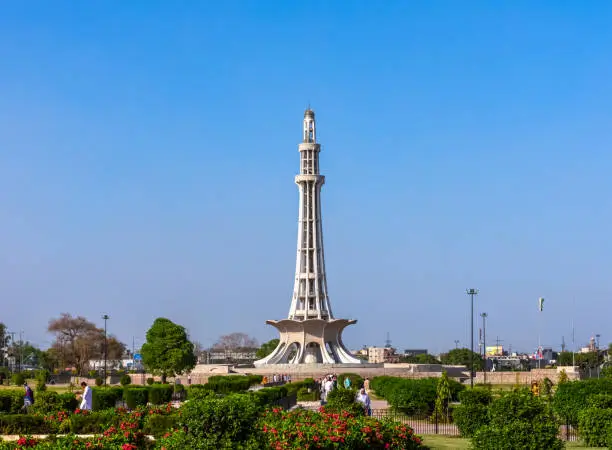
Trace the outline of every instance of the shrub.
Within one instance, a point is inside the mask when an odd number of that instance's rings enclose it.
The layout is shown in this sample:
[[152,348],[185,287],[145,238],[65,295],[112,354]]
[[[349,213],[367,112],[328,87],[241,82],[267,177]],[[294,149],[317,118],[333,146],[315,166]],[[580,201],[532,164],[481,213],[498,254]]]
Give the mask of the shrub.
[[185,386],[181,384],[175,384],[174,387],[174,392],[177,393],[181,393],[186,391]]
[[506,424],[500,425],[496,424],[486,425],[477,430],[472,440],[472,448],[475,450],[514,450],[519,449],[542,450],[556,450],[565,448],[563,442],[557,438],[558,426],[556,423],[550,421],[546,422],[536,422],[532,424],[522,421],[514,421],[510,420]]
[[117,401],[122,398],[123,392],[121,388],[117,387],[99,388],[93,388],[92,395],[92,409],[96,411],[112,408],[116,406]]
[[315,389],[310,389],[306,387],[303,387],[298,390],[297,395],[297,400],[300,401],[315,401],[319,400],[320,396],[319,392]]
[[148,399],[148,389],[145,387],[133,387],[129,386],[124,388],[123,393],[123,399],[126,403],[127,407],[134,410],[137,406],[146,406]]
[[364,380],[359,374],[353,373],[342,373],[337,376],[338,382],[338,387],[344,387],[345,378],[349,378],[351,382],[350,388],[354,389],[358,389],[363,386]]
[[355,416],[364,415],[365,411],[361,403],[356,402],[357,391],[352,389],[346,389],[342,388],[340,389],[333,389],[328,395],[325,410],[329,412],[341,413],[345,411]]
[[97,377],[95,380],[95,385],[99,387],[103,385],[104,383],[103,379],[101,377]]
[[98,374],[96,370],[90,370],[88,373],[88,378],[92,379],[97,378],[97,374]]
[[19,413],[24,403],[23,400],[24,394],[21,389],[7,389],[5,390],[0,390],[0,413],[15,414]]
[[42,416],[38,416],[26,414],[16,414],[14,415],[0,415],[0,434],[5,435],[12,435],[17,434],[30,433],[35,430],[40,433],[47,433],[50,429],[46,426]]
[[170,430],[177,428],[179,420],[179,417],[176,415],[154,415],[148,415],[145,421],[143,428],[143,433],[153,435],[154,437],[158,437],[162,436]]
[[14,373],[11,378],[11,380],[12,384],[16,386],[20,386],[24,385],[25,381],[26,381],[25,377],[23,373]]
[[148,401],[154,405],[158,405],[170,402],[172,399],[172,393],[175,386],[169,385],[154,385],[148,387]]
[[123,386],[125,386],[131,384],[131,378],[129,375],[125,374],[121,376],[120,380],[120,384]]
[[612,409],[607,408],[607,409],[596,407],[589,407],[580,411],[578,415],[579,424],[578,426],[579,434],[587,446],[592,447],[605,447],[608,439],[608,430],[612,425]]
[[207,398],[212,396],[216,396],[214,392],[204,388],[205,385],[197,384],[195,385],[191,385],[187,387],[187,399],[192,400]]
[[474,388],[472,389],[466,389],[462,391],[458,394],[458,398],[461,404],[465,406],[478,405],[488,406],[492,401],[492,395],[489,389],[481,388]]
[[483,426],[489,424],[488,408],[484,405],[476,404],[468,405],[458,405],[453,410],[453,420],[457,427],[462,437],[472,437],[476,432],[479,429]]
[[354,416],[346,412],[338,414],[328,412],[327,408],[323,408],[321,413],[306,410],[286,411],[275,409],[264,416],[259,421],[258,428],[263,436],[263,443],[259,448],[293,448],[298,449],[315,447],[325,449],[347,448],[353,450],[404,449],[408,450],[422,448],[421,438],[415,436],[412,429],[400,423],[389,421],[380,422],[370,417],[360,416]]
[[562,449],[564,444],[557,438],[558,426],[546,402],[540,398],[533,396],[526,388],[505,394],[491,403],[488,408],[490,423],[482,426],[475,430],[472,439],[472,445],[475,450],[494,449],[504,450],[509,449],[528,448],[534,450]]
[[146,379],[147,386],[148,385],[153,385],[154,383],[154,378],[150,377]]
[[[393,408],[411,416],[428,416],[433,410],[436,397],[438,378],[411,379],[407,379],[395,377],[383,376],[372,379],[371,386],[374,391],[379,395],[385,398]],[[449,379],[449,385],[452,401],[456,400],[458,395],[465,387],[455,380]]]
[[605,409],[609,408],[612,409],[612,395],[608,394],[595,394],[587,397],[587,403],[588,407],[600,408]]
[[612,394],[612,379],[587,379],[589,380],[573,381],[558,384],[552,403],[555,413],[565,421],[574,426],[578,426],[578,417],[579,411],[587,407],[589,397],[595,394]]
[[252,401],[251,395],[238,395],[234,394],[221,398],[209,398],[202,400],[193,400],[186,403],[182,406],[180,425],[187,427],[189,439],[195,442],[185,448],[211,448],[215,446],[219,448],[235,448],[238,444],[248,441],[253,431],[253,424],[257,421],[261,408],[257,403]]

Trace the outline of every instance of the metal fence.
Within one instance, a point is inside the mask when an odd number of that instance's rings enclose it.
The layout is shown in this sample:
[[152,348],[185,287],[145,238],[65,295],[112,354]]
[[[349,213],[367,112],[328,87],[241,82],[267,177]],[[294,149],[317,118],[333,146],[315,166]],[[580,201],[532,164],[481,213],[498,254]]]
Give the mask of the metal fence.
[[[415,416],[409,415],[389,409],[372,409],[372,417],[379,419],[384,419],[391,420],[402,423],[412,428],[417,435],[434,435],[436,434],[448,436],[460,436],[459,428],[456,425],[445,420],[440,420],[436,415],[428,416]],[[566,441],[576,441],[579,439],[577,430],[569,424],[560,425],[559,432],[559,438]]]

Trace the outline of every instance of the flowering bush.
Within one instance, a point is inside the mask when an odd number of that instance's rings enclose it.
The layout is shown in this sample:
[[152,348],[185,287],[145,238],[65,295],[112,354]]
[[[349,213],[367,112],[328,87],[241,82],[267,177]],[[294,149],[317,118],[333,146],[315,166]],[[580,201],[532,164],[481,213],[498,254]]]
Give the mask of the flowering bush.
[[347,412],[341,413],[331,413],[322,408],[319,413],[305,410],[292,411],[288,412],[276,408],[264,413],[259,423],[260,429],[263,434],[263,440],[266,447],[277,450],[288,449],[332,449],[339,448],[362,449],[395,449],[399,450],[423,448],[421,444],[421,438],[413,434],[413,430],[403,424],[389,421],[379,421],[370,417],[353,415]]

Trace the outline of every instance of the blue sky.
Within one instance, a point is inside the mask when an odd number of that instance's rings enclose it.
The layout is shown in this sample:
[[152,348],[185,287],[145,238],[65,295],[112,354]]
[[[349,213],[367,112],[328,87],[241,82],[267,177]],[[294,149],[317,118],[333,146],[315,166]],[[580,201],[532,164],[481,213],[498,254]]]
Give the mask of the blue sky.
[[[38,344],[48,345],[47,321],[63,312],[83,315],[102,324],[101,314],[110,314],[109,330],[138,347],[153,319],[162,315],[188,327],[193,338],[208,346],[221,334],[243,330],[263,341],[277,336],[264,320],[287,316],[295,266],[298,151],[303,110],[309,103],[317,113],[322,172],[327,178],[323,193],[323,217],[330,298],[336,315],[360,320],[344,334],[348,346],[383,345],[388,331],[395,346],[440,351],[469,342],[469,303],[465,288],[480,288],[475,312],[488,312],[488,338],[518,350],[533,351],[540,335],[543,345],[559,346],[563,335],[569,344],[574,320],[577,346],[599,332],[603,343],[610,342],[612,240],[609,235],[611,217],[612,41],[612,5],[607,2],[341,2],[238,1],[234,2],[91,1],[85,2],[6,2],[0,17],[0,320]],[[545,312],[537,313],[537,297],[546,297]]]

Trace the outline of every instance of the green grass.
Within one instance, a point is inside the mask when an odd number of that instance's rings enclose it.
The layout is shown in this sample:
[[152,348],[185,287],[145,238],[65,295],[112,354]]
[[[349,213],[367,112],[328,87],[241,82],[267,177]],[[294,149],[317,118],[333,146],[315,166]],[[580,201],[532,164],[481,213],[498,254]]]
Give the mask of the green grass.
[[[465,450],[470,448],[470,443],[469,439],[455,437],[451,437],[435,435],[425,435],[423,438],[423,443],[433,450]],[[595,450],[595,448],[590,447],[586,447],[579,442],[567,442],[566,447],[573,449],[591,449]]]

